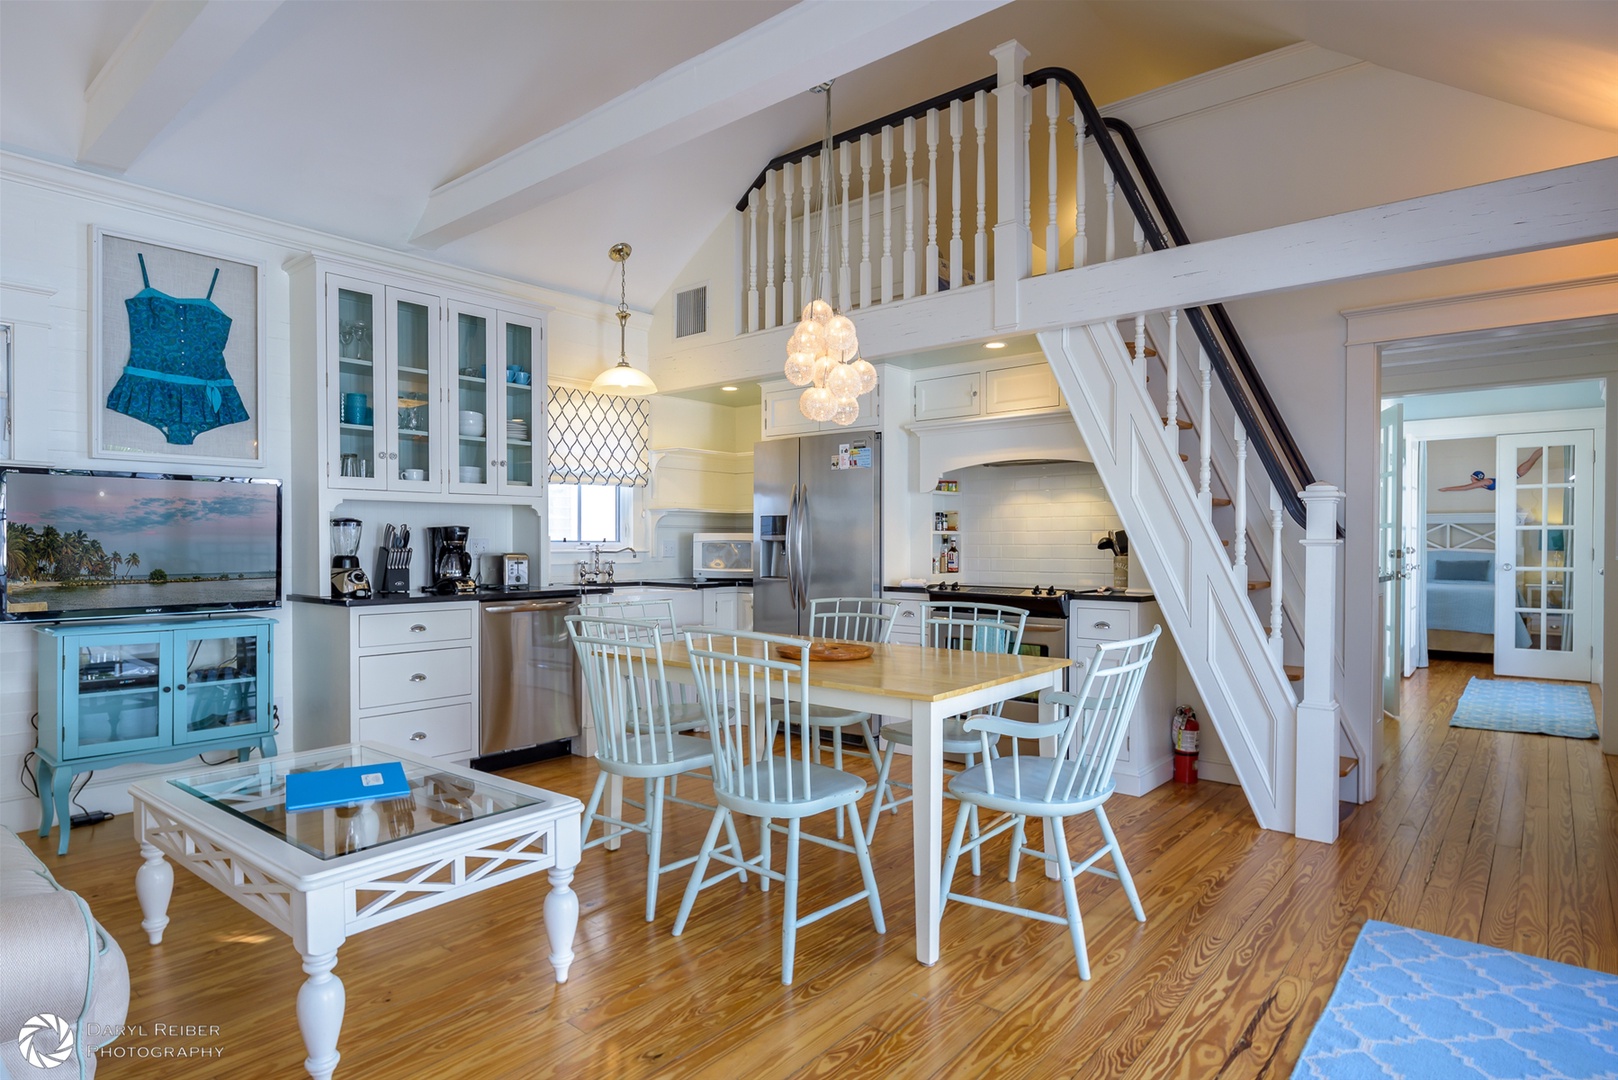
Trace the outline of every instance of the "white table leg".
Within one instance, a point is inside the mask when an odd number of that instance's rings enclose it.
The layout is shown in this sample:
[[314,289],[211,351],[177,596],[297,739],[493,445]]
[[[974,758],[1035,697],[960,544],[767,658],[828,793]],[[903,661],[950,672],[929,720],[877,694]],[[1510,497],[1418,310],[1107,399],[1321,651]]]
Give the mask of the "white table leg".
[[924,964],[933,965],[939,959],[941,902],[943,784],[941,722],[931,717],[928,703],[918,703],[911,713],[913,740],[912,764],[913,822],[917,958]]
[[336,952],[303,954],[303,969],[309,977],[298,991],[296,1009],[300,1030],[308,1055],[304,1064],[309,1075],[317,1080],[329,1080],[340,1058],[336,1048],[346,1005],[346,994],[342,982],[331,972],[336,962]]
[[575,938],[579,908],[577,895],[569,886],[575,872],[573,866],[558,866],[546,872],[552,889],[544,901],[543,918],[551,949],[550,960],[555,970],[558,984],[566,982],[571,964],[575,957],[572,946]]
[[[1044,872],[1047,879],[1056,880],[1060,879],[1060,872],[1055,837],[1049,822],[1042,822],[1043,846],[1047,857],[1044,861]],[[1047,724],[1056,720],[1056,707],[1042,691],[1038,719],[1041,724]],[[1053,757],[1056,752],[1056,739],[1040,740],[1040,752],[1042,756]]]
[[[614,773],[609,776],[608,788],[606,796],[607,806],[606,813],[611,817],[618,820],[624,820],[623,811],[623,779],[621,775]],[[615,836],[607,841],[603,846],[606,850],[615,851],[620,848],[622,841],[621,837]]]
[[[161,944],[164,929],[170,921],[166,913],[173,889],[173,868],[166,860],[162,851],[142,838],[140,846],[144,862],[137,872],[135,884],[138,901],[143,917],[141,926],[146,931],[150,945]],[[140,825],[142,815],[137,814],[137,829]]]

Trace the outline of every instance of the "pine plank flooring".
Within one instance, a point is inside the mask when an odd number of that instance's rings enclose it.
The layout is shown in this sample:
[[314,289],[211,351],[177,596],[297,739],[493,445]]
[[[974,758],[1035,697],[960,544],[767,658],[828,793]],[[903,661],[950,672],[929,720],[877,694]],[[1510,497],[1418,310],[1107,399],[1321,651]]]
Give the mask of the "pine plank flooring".
[[[1618,758],[1602,757],[1595,742],[1447,727],[1466,680],[1484,666],[1438,659],[1406,684],[1403,722],[1388,721],[1378,800],[1353,811],[1329,848],[1257,828],[1238,787],[1166,785],[1140,799],[1117,797],[1108,805],[1149,916],[1137,924],[1117,884],[1087,874],[1079,883],[1094,979],[1081,983],[1064,929],[956,904],[945,911],[942,961],[927,969],[913,960],[908,809],[883,818],[873,850],[889,933],[877,936],[861,904],[800,931],[795,985],[779,985],[780,896],[731,883],[705,891],[682,938],[669,934],[688,870],[664,878],[656,922],[644,923],[644,843],[630,838],[619,852],[588,851],[574,883],[583,908],[571,981],[555,985],[538,916],[548,886],[541,875],[351,938],[337,960],[347,993],[338,1078],[733,1077],[1287,1077],[1362,926],[1371,917],[1618,973]],[[128,1023],[218,1025],[218,1036],[168,1040],[129,1037],[114,1045],[218,1048],[220,1057],[104,1059],[105,1079],[304,1076],[293,1002],[304,975],[287,939],[184,871],[178,871],[165,943],[147,947],[132,886],[139,859],[127,816],[79,832],[67,857],[26,835],[62,883],[82,893],[129,956],[134,990]],[[1030,859],[1013,886],[1004,881],[1005,848],[990,848],[981,877],[966,887],[988,897],[1060,910],[1060,895]],[[839,897],[858,880],[851,857],[805,845],[802,909]],[[587,798],[595,766],[569,757],[510,771],[512,778]],[[703,812],[671,805],[666,851],[696,850],[707,820]],[[1100,846],[1093,824],[1069,824],[1074,853]],[[703,784],[686,780],[682,794],[702,798]]]

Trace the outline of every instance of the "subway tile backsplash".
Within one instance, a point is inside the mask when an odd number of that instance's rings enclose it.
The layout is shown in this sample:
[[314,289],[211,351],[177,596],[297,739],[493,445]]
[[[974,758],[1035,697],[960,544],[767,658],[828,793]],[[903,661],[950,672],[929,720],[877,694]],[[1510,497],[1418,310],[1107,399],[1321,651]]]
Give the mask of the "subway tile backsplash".
[[[1053,584],[1071,589],[1111,585],[1113,578],[1113,552],[1096,549],[1097,542],[1122,526],[1092,464],[1062,462],[1049,464],[967,468],[949,476],[960,481],[960,493],[946,504],[959,512],[963,568],[962,579],[971,583],[1022,586]],[[946,500],[936,500],[941,509]]]

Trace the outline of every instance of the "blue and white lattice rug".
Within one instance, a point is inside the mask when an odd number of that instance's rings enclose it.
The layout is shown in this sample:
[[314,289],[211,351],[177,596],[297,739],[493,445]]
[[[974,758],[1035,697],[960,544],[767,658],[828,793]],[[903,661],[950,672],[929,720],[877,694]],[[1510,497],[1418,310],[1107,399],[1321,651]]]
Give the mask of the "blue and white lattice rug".
[[1587,686],[1554,684],[1523,680],[1498,680],[1472,677],[1450,721],[1451,726],[1552,735],[1573,738],[1595,738],[1598,734],[1592,701]]
[[1357,940],[1325,1010],[1303,1049],[1293,1080],[1497,1080],[1591,1080],[1618,1077],[1618,977],[1381,922],[1368,921]]

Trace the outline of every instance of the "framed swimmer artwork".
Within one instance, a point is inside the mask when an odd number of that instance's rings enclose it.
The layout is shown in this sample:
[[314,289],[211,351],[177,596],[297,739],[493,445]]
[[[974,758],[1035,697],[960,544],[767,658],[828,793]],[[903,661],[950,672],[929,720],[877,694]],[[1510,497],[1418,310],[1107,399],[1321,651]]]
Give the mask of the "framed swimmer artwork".
[[262,464],[262,409],[265,398],[264,327],[265,277],[264,264],[169,245],[96,228],[92,236],[91,349],[92,455],[99,458],[146,459],[255,467]]

